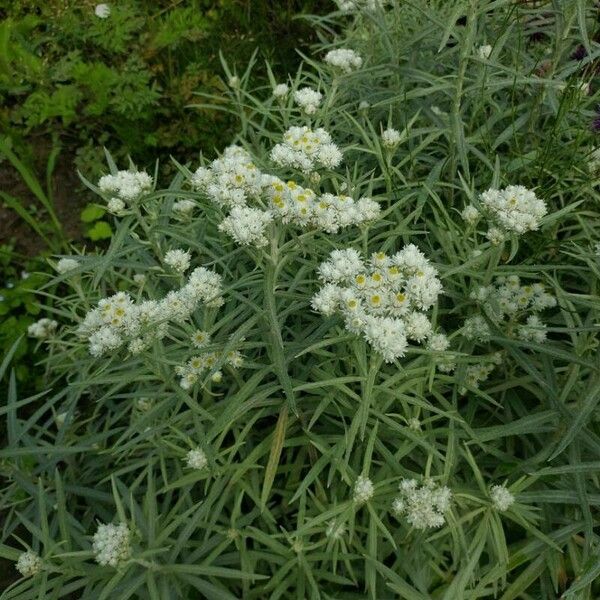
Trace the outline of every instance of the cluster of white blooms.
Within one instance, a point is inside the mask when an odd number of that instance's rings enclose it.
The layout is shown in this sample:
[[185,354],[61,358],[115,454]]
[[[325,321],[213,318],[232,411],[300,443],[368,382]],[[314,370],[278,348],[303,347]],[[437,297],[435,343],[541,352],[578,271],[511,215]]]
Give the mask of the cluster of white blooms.
[[150,300],[136,303],[127,292],[120,292],[110,297],[100,300],[97,307],[90,311],[79,326],[78,333],[89,341],[89,351],[92,356],[100,356],[109,351],[117,350],[122,345],[129,340],[128,350],[134,354],[142,351],[154,340],[166,336],[169,321],[183,321],[190,317],[197,307],[198,303],[202,302],[208,306],[220,306],[223,302],[221,297],[222,281],[219,275],[200,266],[192,272],[186,284],[177,291],[171,291],[160,301]]
[[492,503],[495,509],[501,512],[505,511],[514,503],[515,499],[513,494],[503,485],[494,485],[490,487],[490,496],[492,500]]
[[321,127],[313,131],[307,126],[292,126],[284,134],[282,143],[275,145],[271,152],[270,157],[273,162],[280,166],[289,166],[307,173],[318,167],[332,169],[338,166],[342,160],[342,153],[336,144],[332,142],[330,134]]
[[187,219],[191,216],[196,205],[192,200],[187,199],[183,199],[177,201],[173,203],[172,211],[175,216],[180,219]]
[[299,107],[308,115],[312,115],[316,113],[322,101],[322,94],[318,91],[308,87],[305,87],[294,91],[294,100]]
[[219,230],[225,232],[235,240],[239,245],[253,245],[257,247],[265,246],[269,241],[265,234],[266,229],[273,220],[273,216],[270,212],[256,208],[238,206],[234,206],[231,210],[230,214],[219,224]]
[[191,260],[191,256],[189,251],[184,251],[180,249],[175,249],[168,251],[165,255],[164,260],[165,264],[172,268],[174,270],[179,273],[183,273],[189,268]]
[[397,517],[403,518],[416,529],[423,530],[429,528],[437,528],[442,526],[445,521],[444,513],[450,508],[452,494],[449,488],[445,486],[439,486],[430,479],[426,479],[421,486],[416,479],[403,479],[399,484],[400,494],[393,502],[392,511]]
[[383,146],[389,149],[395,148],[399,143],[401,139],[401,135],[399,131],[392,128],[388,128],[383,131],[381,137]]
[[280,83],[282,84],[277,84],[273,89],[273,96],[276,98],[280,99],[284,98],[288,95],[289,91],[289,86],[284,83]]
[[101,4],[96,5],[94,11],[95,15],[99,18],[104,19],[108,18],[110,16],[111,10],[109,5],[105,3],[101,3]]
[[196,348],[202,348],[206,346],[210,343],[210,336],[208,332],[202,330],[198,330],[193,333],[191,337],[191,341],[192,345]]
[[529,315],[526,320],[526,323],[518,327],[517,334],[519,338],[525,341],[532,341],[538,343],[544,343],[547,338],[546,326],[537,315]]
[[191,183],[193,188],[206,194],[211,201],[222,207],[244,206],[249,198],[259,197],[263,186],[263,175],[252,161],[251,157],[247,151],[236,145],[227,147],[221,157],[211,162],[209,167],[199,167],[192,176]]
[[39,555],[31,550],[29,550],[19,555],[15,566],[18,572],[24,577],[30,577],[34,576],[42,570],[43,562]]
[[208,464],[208,460],[204,451],[199,448],[190,450],[186,455],[185,460],[186,465],[190,468],[197,470],[203,469]]
[[477,48],[477,53],[479,58],[483,60],[488,60],[491,55],[493,49],[491,45],[482,45]]
[[353,501],[357,504],[363,504],[370,500],[374,494],[374,486],[370,478],[365,475],[360,474],[357,478],[354,485],[353,492]]
[[58,326],[57,321],[47,318],[43,318],[28,326],[28,335],[31,337],[42,340],[51,337],[55,333]]
[[480,383],[485,382],[497,365],[501,363],[501,357],[499,353],[495,353],[488,362],[481,362],[467,367],[465,373],[465,384],[467,387],[462,387],[459,391],[462,396],[467,392],[467,388],[474,389],[478,389]]
[[273,176],[270,186],[266,188],[266,194],[270,201],[271,211],[285,223],[291,223],[304,227],[311,226],[329,233],[337,233],[339,229],[354,225],[359,225],[374,220],[379,216],[380,210],[378,203],[364,196],[355,202],[350,196],[325,193],[318,197],[313,190],[300,186],[292,181],[285,182]]
[[328,52],[325,57],[325,62],[334,67],[346,73],[350,73],[353,71],[361,68],[363,60],[354,50],[348,49],[336,49]]
[[489,326],[482,315],[474,315],[467,318],[464,323],[462,330],[462,334],[468,339],[484,343],[490,340],[491,333]]
[[[175,368],[176,373],[180,378],[180,385],[183,389],[188,390],[197,382],[199,378],[204,372],[212,370],[221,358],[224,365],[228,365],[235,369],[241,367],[243,363],[243,357],[240,352],[235,350],[227,353],[226,357],[221,357],[218,353],[212,352],[207,352],[190,358],[184,365],[180,365]],[[216,371],[211,378],[213,382],[218,383],[222,380],[222,375],[221,371]],[[205,346],[208,341],[202,344]],[[197,334],[206,332],[196,332]]]
[[373,11],[382,8],[390,4],[392,0],[337,0],[338,7],[343,12],[352,13],[350,12]]
[[[541,343],[546,340],[546,328],[536,314],[527,316],[525,323],[518,325],[517,321],[529,312],[535,313],[556,306],[556,298],[544,290],[544,285],[537,283],[522,286],[519,276],[514,275],[496,278],[494,284],[478,288],[471,294],[471,298],[480,303],[493,321],[500,322],[507,320],[512,324],[517,323],[517,334],[521,339]],[[485,337],[489,337],[489,330],[480,317],[477,322],[474,316],[464,324],[472,338],[484,341]]]
[[[262,246],[268,242],[266,230],[275,216],[285,223],[291,223],[303,227],[311,227],[335,234],[340,228],[362,224],[377,218],[380,212],[379,204],[369,198],[363,197],[356,201],[349,196],[326,193],[318,196],[311,188],[305,188],[292,181],[285,182],[278,177],[261,172],[253,163],[249,154],[241,148],[233,146],[226,149],[224,155],[206,167],[199,167],[190,181],[195,189],[206,194],[211,201],[231,212],[218,227],[240,244]],[[305,126],[289,129],[285,136],[286,143],[277,145],[273,153],[274,160],[280,164],[294,164],[310,170],[317,165],[332,167],[341,161],[341,153],[324,130],[320,129],[314,132]],[[260,208],[247,206],[251,198],[261,204]],[[285,157],[289,153],[291,162],[286,162]],[[267,210],[261,207],[268,203]]]
[[79,267],[79,263],[77,260],[70,258],[63,258],[58,261],[55,267],[56,271],[60,274],[64,274],[75,269]]
[[[410,339],[420,343],[429,340],[433,333],[432,325],[424,312],[433,306],[442,289],[436,270],[415,245],[409,244],[392,256],[376,252],[366,264],[359,253],[354,249],[334,250],[328,260],[319,266],[319,276],[325,283],[312,300],[312,307],[326,316],[339,312],[344,316],[346,328],[352,333],[361,334],[388,363],[404,355]],[[440,351],[448,345],[440,338],[434,344]]]
[[132,553],[131,544],[131,533],[126,524],[120,523],[119,525],[109,524],[99,524],[96,532],[93,537],[93,544],[92,548],[97,562],[103,566],[109,566],[116,567],[121,563],[129,559]]
[[108,210],[112,213],[118,214],[126,208],[126,205],[136,201],[143,195],[152,190],[153,184],[153,178],[145,172],[125,170],[120,170],[116,175],[109,174],[99,178],[98,186],[101,193],[112,196],[108,201]]
[[545,202],[536,196],[535,192],[519,185],[512,185],[500,190],[491,188],[479,195],[479,206],[469,205],[462,212],[463,219],[469,223],[475,223],[480,213],[484,215],[490,224],[487,236],[493,244],[498,244],[510,233],[522,234],[528,231],[538,230],[542,217],[546,215],[547,209]]

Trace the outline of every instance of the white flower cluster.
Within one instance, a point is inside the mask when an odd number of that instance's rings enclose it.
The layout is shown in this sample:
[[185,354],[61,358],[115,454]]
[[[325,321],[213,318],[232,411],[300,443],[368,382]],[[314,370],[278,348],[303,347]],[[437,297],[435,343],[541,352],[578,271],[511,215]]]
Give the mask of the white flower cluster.
[[489,45],[482,45],[477,48],[477,54],[480,59],[485,60],[489,59],[491,55],[493,49],[491,45],[487,44]]
[[489,341],[491,334],[489,326],[482,315],[474,315],[467,318],[463,324],[462,333],[467,339],[477,341],[483,343]]
[[[293,181],[286,182],[273,175],[262,173],[252,162],[250,155],[243,149],[233,146],[226,149],[223,157],[212,162],[208,168],[202,166],[194,173],[191,182],[195,189],[206,194],[212,202],[231,212],[218,227],[240,244],[260,246],[267,244],[266,229],[275,217],[279,218],[285,223],[291,223],[303,227],[312,227],[332,233],[351,225],[359,225],[377,218],[380,212],[379,205],[371,199],[363,197],[356,201],[348,196],[328,193],[319,196],[313,190],[300,186]],[[324,130],[316,130],[317,137],[313,139],[314,132],[307,128],[292,128],[289,139],[291,146],[281,145],[285,154],[289,151],[305,157],[307,163],[301,163],[308,168],[314,168],[316,161],[333,166],[334,162],[327,162],[332,155],[337,153],[341,161],[341,153]],[[251,198],[262,205],[268,202],[268,209],[247,206]],[[297,151],[290,149],[299,134]],[[305,135],[313,141],[312,145],[301,139]]]
[[[415,245],[409,244],[391,257],[382,252],[374,254],[366,265],[358,252],[352,249],[334,250],[328,260],[319,266],[319,276],[326,283],[312,299],[312,307],[326,316],[339,312],[344,316],[346,328],[352,333],[361,334],[388,363],[403,355],[410,339],[421,343],[431,338],[433,331],[431,323],[424,312],[433,306],[442,288],[435,269]],[[434,346],[441,349],[447,346],[440,337]]]
[[522,234],[528,231],[538,230],[542,217],[546,215],[547,209],[545,202],[541,199],[531,190],[519,185],[512,185],[500,190],[491,188],[479,195],[479,206],[468,205],[462,212],[463,219],[469,223],[476,222],[480,214],[484,214],[491,226],[486,235],[495,244],[499,243],[510,233]]
[[401,135],[399,131],[392,128],[388,128],[382,132],[381,138],[383,146],[388,149],[392,149],[396,147],[400,143],[401,139]]
[[31,550],[29,550],[20,554],[17,560],[15,567],[20,574],[24,577],[33,577],[41,571],[43,566],[43,562],[39,555]]
[[515,500],[514,495],[503,485],[493,485],[490,489],[490,496],[492,500],[493,507],[497,510],[501,512],[508,510]]
[[285,182],[273,176],[270,186],[266,188],[266,194],[270,201],[271,211],[285,223],[292,223],[302,227],[310,226],[331,233],[337,233],[339,229],[354,225],[359,225],[376,219],[380,213],[380,208],[377,202],[364,196],[356,202],[349,196],[326,193],[318,197],[313,190],[300,186],[292,181]]
[[203,469],[208,464],[208,460],[204,451],[200,448],[196,448],[189,451],[186,455],[185,460],[187,467],[197,470]]
[[286,97],[288,95],[289,91],[289,86],[284,83],[280,83],[282,84],[277,84],[273,89],[273,95],[275,98],[282,99]]
[[[502,358],[500,353],[495,353],[486,361],[482,361],[476,364],[470,365],[466,368],[465,375],[465,384],[471,389],[478,389],[480,383],[484,382],[498,365],[502,363]],[[467,391],[467,387],[461,387],[459,394],[464,395]]]
[[273,220],[273,215],[268,211],[262,210],[257,208],[234,206],[231,210],[230,214],[219,224],[219,230],[225,232],[235,240],[239,245],[252,245],[258,247],[266,246],[269,240],[265,235],[266,229]]
[[[176,374],[181,378],[180,385],[183,389],[188,390],[197,382],[199,378],[204,372],[209,371],[219,362],[220,355],[214,352],[208,352],[203,354],[192,357],[183,365],[177,366],[175,369]],[[224,358],[223,364],[230,366],[235,369],[241,367],[243,363],[243,357],[239,351],[230,351]],[[218,383],[222,380],[222,371],[216,371],[212,376],[213,382]],[[205,332],[196,332],[200,334]]]
[[403,479],[399,484],[400,494],[393,502],[392,511],[397,517],[403,518],[416,529],[422,530],[430,528],[440,528],[445,522],[444,513],[449,510],[452,497],[451,490],[445,486],[439,486],[430,479],[426,479],[421,486],[416,479]]
[[353,71],[361,68],[363,61],[360,55],[357,54],[354,50],[348,49],[337,49],[327,52],[324,61],[334,67],[348,74]]
[[221,157],[211,162],[209,167],[199,167],[192,176],[191,183],[193,188],[206,194],[212,202],[222,207],[244,206],[249,198],[256,198],[260,196],[263,186],[263,175],[252,161],[248,152],[242,148],[236,145],[227,147]]
[[92,547],[96,560],[100,565],[116,567],[121,563],[129,559],[132,553],[131,544],[131,534],[129,529],[126,524],[120,523],[119,525],[109,524],[99,524],[96,532],[93,537],[93,543]]
[[318,91],[308,87],[305,87],[294,91],[294,100],[299,107],[308,115],[312,115],[316,113],[322,101],[322,94]]
[[343,12],[349,13],[365,11],[373,11],[391,4],[391,0],[337,0],[338,7]]
[[221,276],[200,266],[192,272],[186,284],[178,290],[169,292],[166,297],[159,301],[151,300],[135,303],[128,293],[120,292],[110,297],[100,300],[97,307],[90,311],[78,328],[79,335],[88,339],[90,355],[100,356],[109,351],[116,350],[129,340],[128,350],[133,354],[143,351],[153,340],[165,337],[169,321],[183,321],[190,317],[200,301],[209,306],[220,306],[222,302],[221,293],[222,285]]
[[191,260],[191,256],[189,251],[184,251],[180,249],[175,249],[168,251],[165,255],[164,260],[165,264],[172,268],[172,269],[178,273],[183,273],[189,268]]
[[353,501],[357,504],[364,504],[372,498],[374,494],[374,486],[370,478],[366,476],[361,474],[357,478],[354,485],[353,492]]
[[118,214],[126,208],[126,205],[134,202],[142,196],[152,190],[153,184],[153,178],[145,172],[125,170],[121,170],[115,175],[110,174],[101,177],[98,183],[98,187],[103,194],[112,196],[107,202],[107,207],[110,213]]
[[70,258],[63,258],[58,261],[55,267],[56,271],[60,274],[64,274],[75,269],[79,267],[79,263],[77,260]]
[[[544,290],[544,286],[538,283],[522,286],[518,276],[514,275],[503,277],[498,277],[493,285],[478,288],[471,294],[471,298],[482,304],[491,319],[498,323],[507,320],[512,324],[517,324],[517,336],[521,339],[541,343],[546,340],[546,327],[535,313],[527,317],[525,324],[518,324],[518,319],[528,312],[536,313],[548,308],[556,307],[556,298]],[[479,339],[483,339],[484,328],[479,332]],[[473,337],[478,339],[474,332]]]
[[342,153],[336,144],[332,142],[330,134],[321,127],[313,131],[307,126],[292,126],[284,134],[282,143],[275,145],[271,152],[270,157],[273,162],[280,166],[287,166],[295,168],[307,173],[318,167],[332,169],[338,166],[342,160]]
[[28,336],[41,340],[46,339],[50,337],[55,333],[58,326],[57,321],[47,318],[43,318],[28,326]]
[[174,216],[179,219],[186,220],[190,218],[196,205],[192,200],[187,199],[183,199],[174,202],[172,209]]

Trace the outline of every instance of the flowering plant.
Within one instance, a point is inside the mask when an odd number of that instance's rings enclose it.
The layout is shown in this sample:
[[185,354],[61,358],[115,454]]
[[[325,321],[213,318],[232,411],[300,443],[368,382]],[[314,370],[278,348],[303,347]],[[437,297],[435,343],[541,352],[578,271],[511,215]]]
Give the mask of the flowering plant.
[[[541,137],[528,157],[502,145],[527,146],[533,134],[515,128],[522,118],[560,121],[569,104],[557,106],[552,77],[532,85],[533,58],[518,68],[519,93],[501,69],[518,55],[514,36],[529,34],[526,26],[495,3],[470,3],[464,32],[438,31],[438,25],[456,17],[444,3],[437,8],[382,2],[344,2],[330,18],[344,26],[343,40],[314,50],[317,57],[285,82],[271,80],[271,90],[252,89],[250,70],[240,74],[223,65],[240,134],[218,157],[179,164],[170,184],[133,165],[121,172],[108,155],[108,173],[90,186],[115,217],[116,233],[106,254],[64,257],[57,265],[54,324],[41,323],[31,331],[48,349],[49,397],[11,401],[10,445],[4,467],[12,479],[9,493],[27,495],[26,511],[10,513],[5,534],[22,539],[20,554],[13,540],[1,547],[25,577],[9,593],[24,599],[40,586],[93,598],[117,592],[132,597],[282,598],[381,597],[423,598],[542,597],[567,590],[594,592],[593,540],[596,449],[598,265],[582,232],[599,237],[596,224],[583,224],[582,213],[592,180],[589,172],[573,175],[541,153]],[[431,61],[429,76],[401,61],[405,43]],[[553,129],[557,145],[570,143],[574,122]],[[520,95],[539,93],[535,116]],[[21,416],[17,407],[42,402],[32,417]],[[556,55],[552,74],[572,72]],[[491,107],[501,100],[504,113],[490,123]],[[571,580],[558,582],[553,567],[558,563]],[[585,111],[584,97],[562,95]],[[478,48],[489,40],[497,40],[484,58]],[[572,23],[560,37],[561,43],[575,34]]]

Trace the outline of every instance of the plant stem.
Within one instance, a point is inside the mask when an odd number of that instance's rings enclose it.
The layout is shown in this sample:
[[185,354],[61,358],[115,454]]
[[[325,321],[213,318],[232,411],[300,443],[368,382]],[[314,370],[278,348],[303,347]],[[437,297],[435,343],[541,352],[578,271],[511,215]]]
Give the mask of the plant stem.
[[265,318],[267,322],[269,338],[268,352],[278,379],[286,397],[290,410],[297,416],[296,400],[288,370],[287,360],[285,356],[280,324],[277,312],[275,293],[279,260],[278,233],[274,227],[272,231],[270,253],[266,261],[264,285],[264,300]]

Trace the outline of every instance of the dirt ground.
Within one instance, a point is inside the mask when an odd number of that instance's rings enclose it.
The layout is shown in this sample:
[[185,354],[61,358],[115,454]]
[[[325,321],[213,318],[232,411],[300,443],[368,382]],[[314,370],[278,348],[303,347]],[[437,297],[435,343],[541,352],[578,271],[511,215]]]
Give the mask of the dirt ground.
[[[79,179],[71,156],[65,153],[59,157],[52,180],[52,194],[55,210],[68,240],[77,241],[82,239],[82,224],[80,220],[80,212],[89,199]],[[26,257],[34,257],[47,248],[44,242],[19,215],[0,201],[0,244],[14,243],[16,254]],[[12,165],[6,160],[0,163],[0,189],[21,200],[27,207],[32,206],[37,209],[36,218],[43,222],[47,222],[48,218],[40,204]],[[41,156],[37,169],[38,175],[44,173],[45,157]],[[43,183],[43,175],[39,180]]]

